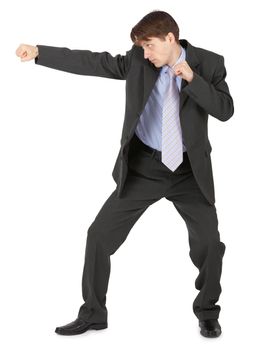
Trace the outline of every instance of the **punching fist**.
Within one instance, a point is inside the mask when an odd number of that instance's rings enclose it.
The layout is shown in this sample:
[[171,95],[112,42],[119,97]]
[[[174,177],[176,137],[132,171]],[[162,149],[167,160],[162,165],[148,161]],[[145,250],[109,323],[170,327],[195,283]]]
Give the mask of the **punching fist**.
[[21,58],[21,61],[29,61],[33,59],[38,56],[39,52],[38,53],[38,48],[37,46],[33,46],[24,44],[20,44],[16,51],[16,55]]

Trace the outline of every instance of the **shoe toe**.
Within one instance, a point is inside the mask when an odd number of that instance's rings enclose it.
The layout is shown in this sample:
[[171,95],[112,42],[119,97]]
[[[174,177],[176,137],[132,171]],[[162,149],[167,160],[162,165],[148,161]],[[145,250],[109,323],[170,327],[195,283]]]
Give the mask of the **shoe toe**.
[[69,323],[65,325],[60,327],[56,327],[55,332],[59,334],[65,335],[78,333],[82,331],[82,332],[86,330],[87,324],[86,322],[79,318],[76,319],[76,320]]
[[207,337],[212,338],[220,336],[221,332],[221,330],[217,329],[213,329],[215,330],[204,330],[200,332],[203,336]]

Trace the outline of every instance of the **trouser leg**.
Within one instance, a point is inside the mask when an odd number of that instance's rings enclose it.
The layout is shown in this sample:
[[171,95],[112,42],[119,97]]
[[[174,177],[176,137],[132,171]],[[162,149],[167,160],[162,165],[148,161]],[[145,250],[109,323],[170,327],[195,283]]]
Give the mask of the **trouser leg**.
[[224,243],[220,241],[220,235],[218,229],[218,222],[216,209],[215,205],[210,204],[201,193],[199,189],[195,184],[195,180],[191,179],[194,183],[191,187],[192,191],[186,192],[186,190],[179,196],[173,199],[173,204],[184,220],[188,229],[190,250],[189,254],[194,265],[198,268],[199,272],[195,282],[195,287],[199,292],[193,303],[193,311],[199,320],[211,319],[218,319],[221,307],[215,303],[219,300],[221,289],[220,281],[222,269],[222,259],[225,251],[225,247]]
[[[86,320],[93,322],[107,322],[106,296],[110,273],[110,258],[125,240],[130,230],[139,218],[150,205],[160,199],[157,194],[159,190],[153,187],[150,181],[136,174],[136,176],[129,176],[125,189],[123,197],[119,198],[116,195],[116,190],[112,193],[106,201],[88,230],[85,253],[85,258],[82,281],[82,292],[85,303],[80,308],[78,316]],[[146,159],[142,162],[149,162]]]

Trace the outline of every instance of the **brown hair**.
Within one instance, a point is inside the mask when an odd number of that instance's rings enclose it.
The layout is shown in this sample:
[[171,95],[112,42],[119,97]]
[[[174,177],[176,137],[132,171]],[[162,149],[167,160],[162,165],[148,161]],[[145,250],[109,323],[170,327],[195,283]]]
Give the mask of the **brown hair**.
[[162,11],[154,10],[143,17],[132,29],[130,35],[131,39],[135,45],[140,46],[142,40],[149,40],[150,37],[157,37],[161,40],[163,40],[169,32],[172,32],[177,43],[179,39],[179,28],[176,22],[171,15],[166,12]]

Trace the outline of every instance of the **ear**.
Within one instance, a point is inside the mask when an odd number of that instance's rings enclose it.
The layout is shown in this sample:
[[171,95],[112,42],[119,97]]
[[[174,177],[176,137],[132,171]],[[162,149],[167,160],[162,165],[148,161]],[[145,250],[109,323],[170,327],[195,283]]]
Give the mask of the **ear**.
[[171,32],[170,31],[167,35],[167,40],[169,40],[172,44],[175,40],[175,38],[173,33]]

